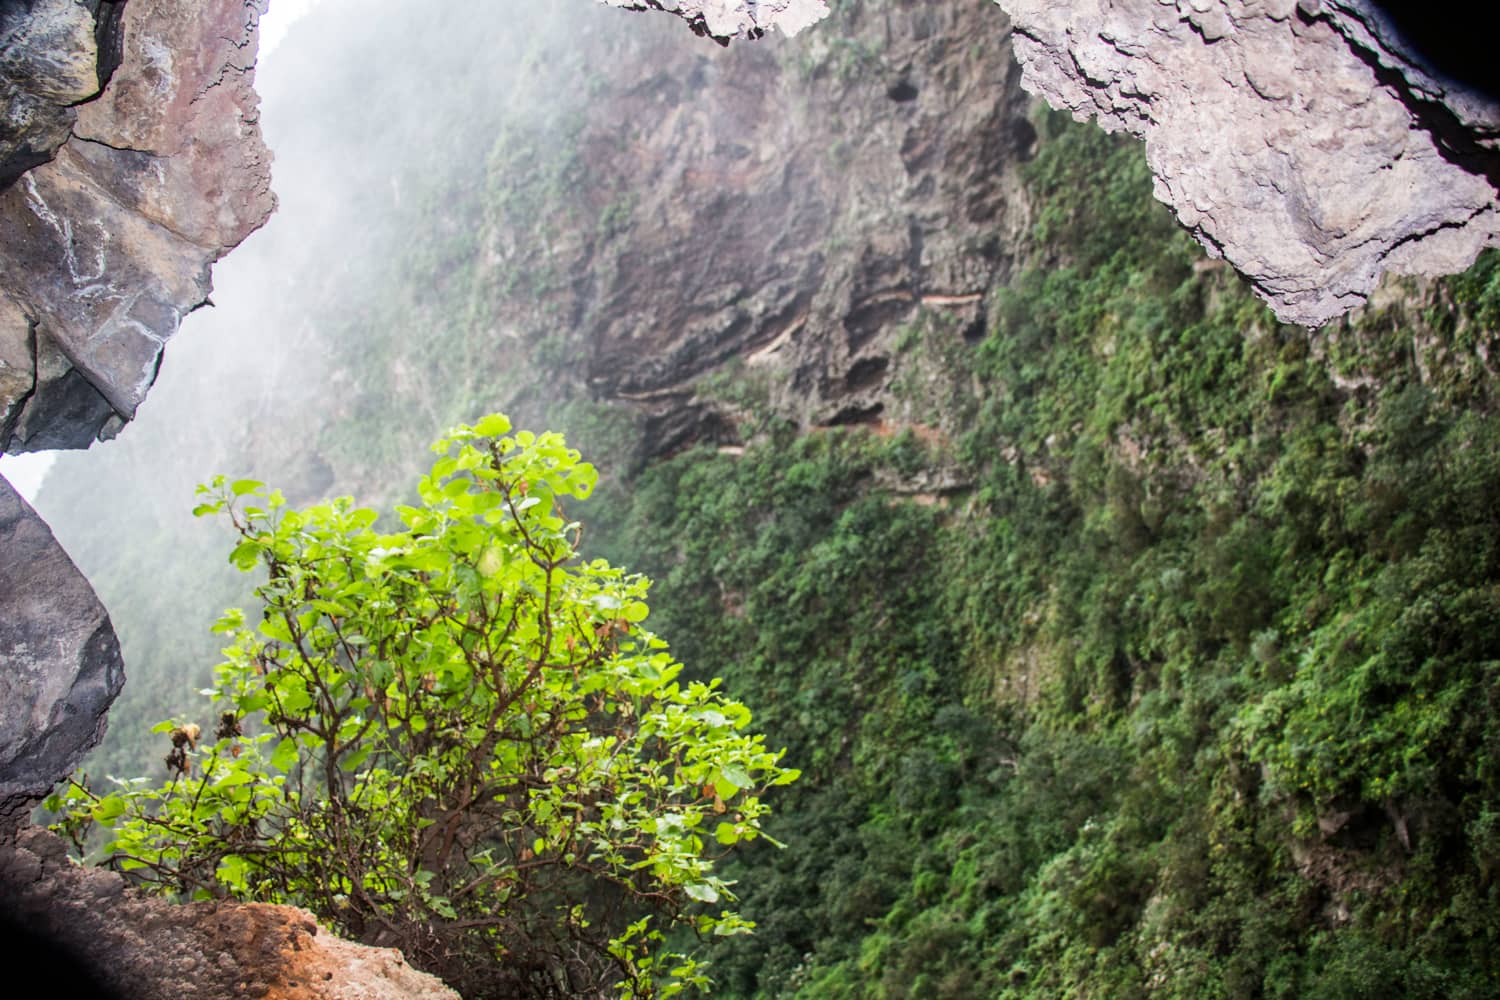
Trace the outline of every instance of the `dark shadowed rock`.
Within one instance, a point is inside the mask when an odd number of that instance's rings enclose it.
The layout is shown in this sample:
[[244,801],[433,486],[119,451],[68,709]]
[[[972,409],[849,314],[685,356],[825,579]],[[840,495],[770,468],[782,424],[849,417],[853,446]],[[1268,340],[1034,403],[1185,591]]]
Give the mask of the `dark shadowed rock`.
[[1473,85],[1448,75],[1420,54],[1372,0],[1031,0],[996,0],[1014,20],[1015,46],[1027,88],[1080,119],[1094,118],[1108,130],[1124,129],[1145,139],[1159,197],[1214,255],[1221,255],[1246,275],[1282,319],[1311,326],[1334,318],[1364,301],[1384,273],[1436,276],[1465,269],[1484,246],[1499,244],[1500,104]]
[[43,522],[4,479],[0,478],[0,647],[0,825],[0,830],[10,830],[59,779],[69,773],[102,736],[105,712],[123,685],[124,675],[118,642],[103,605]]

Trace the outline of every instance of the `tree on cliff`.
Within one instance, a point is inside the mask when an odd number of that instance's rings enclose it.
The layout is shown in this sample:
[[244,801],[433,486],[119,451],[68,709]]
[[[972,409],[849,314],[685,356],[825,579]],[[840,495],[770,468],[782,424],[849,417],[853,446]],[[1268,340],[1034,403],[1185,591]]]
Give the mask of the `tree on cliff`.
[[156,788],[139,779],[103,793],[76,782],[52,802],[75,839],[93,822],[112,831],[103,859],[145,885],[195,897],[299,903],[357,940],[402,948],[414,963],[442,976],[469,996],[668,996],[707,981],[699,964],[666,948],[667,931],[735,935],[750,926],[722,904],[734,898],[713,867],[717,856],[760,835],[764,790],[796,779],[758,735],[748,734],[749,710],[717,693],[716,684],[682,683],[664,642],[643,629],[647,580],[577,555],[580,526],[566,517],[561,500],[588,496],[597,474],[555,434],[510,433],[509,421],[497,414],[455,430],[433,447],[443,455],[419,485],[422,506],[397,508],[402,529],[382,534],[377,515],[345,498],[295,511],[257,482],[215,480],[197,514],[227,513],[239,536],[230,560],[245,571],[264,566],[259,621],[231,611],[216,626],[231,638],[212,693],[217,721],[213,738],[180,720],[157,727],[171,736],[170,781]]

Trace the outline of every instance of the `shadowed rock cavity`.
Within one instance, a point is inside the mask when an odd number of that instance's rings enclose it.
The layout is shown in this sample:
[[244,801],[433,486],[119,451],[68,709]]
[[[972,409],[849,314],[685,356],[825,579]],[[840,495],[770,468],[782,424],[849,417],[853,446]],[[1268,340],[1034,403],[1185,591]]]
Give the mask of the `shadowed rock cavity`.
[[1028,89],[1082,120],[1093,117],[1107,130],[1123,129],[1145,139],[1158,195],[1206,247],[1242,271],[1283,320],[1311,326],[1334,319],[1364,301],[1384,272],[1433,276],[1464,270],[1484,246],[1500,244],[1500,104],[1482,88],[1441,71],[1402,36],[1396,21],[1370,0],[1073,0],[996,0],[1014,20],[1014,45]]

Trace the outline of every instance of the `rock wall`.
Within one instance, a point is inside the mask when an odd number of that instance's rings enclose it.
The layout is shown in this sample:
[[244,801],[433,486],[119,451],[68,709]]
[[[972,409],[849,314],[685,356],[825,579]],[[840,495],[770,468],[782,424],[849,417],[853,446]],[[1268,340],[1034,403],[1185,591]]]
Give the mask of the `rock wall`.
[[[736,443],[734,406],[704,391],[704,381],[724,365],[743,363],[760,372],[775,409],[806,426],[889,420],[898,343],[913,323],[942,323],[955,343],[984,329],[982,290],[1029,252],[1032,219],[1019,176],[1036,139],[1001,17],[984,5],[916,4],[871,11],[846,9],[793,41],[736,46],[721,54],[644,25],[627,39],[575,39],[573,44],[597,46],[597,95],[557,113],[580,124],[498,149],[512,203],[487,221],[478,264],[495,277],[484,299],[496,329],[534,343],[565,341],[566,370],[593,398],[628,401],[648,414],[647,451],[663,454],[694,440]],[[567,186],[548,186],[550,175],[567,175]],[[605,46],[629,52],[608,59]]]
[[[0,450],[10,452],[86,446],[98,436],[110,436],[134,415],[156,375],[164,344],[176,331],[183,315],[206,302],[210,289],[209,266],[263,223],[275,206],[269,186],[270,155],[261,142],[252,73],[261,0],[156,0],[150,3],[78,5],[70,0],[39,0],[7,8],[2,29],[9,44],[0,67],[0,97],[14,122],[31,116],[34,125],[0,134],[0,157],[7,170],[44,158],[0,192]],[[74,107],[77,98],[98,89],[98,67],[118,63],[100,96]]]
[[[0,846],[0,920],[7,956],[34,969],[59,996],[104,996],[130,1000],[220,1000],[269,997],[283,1000],[457,1000],[458,995],[434,978],[411,968],[397,950],[353,945],[321,929],[311,914],[294,907],[210,902],[179,904],[137,893],[115,872],[77,867],[68,859],[65,843],[45,830],[28,829],[12,844]],[[60,966],[38,969],[38,960],[50,951]]]
[[105,609],[40,517],[0,477],[0,639],[0,810],[0,841],[25,819],[34,803],[47,794],[58,778],[71,772],[103,735],[104,713],[121,688],[124,677],[119,645]]
[[1124,129],[1145,139],[1158,193],[1212,255],[1224,257],[1247,277],[1283,320],[1311,326],[1327,322],[1366,300],[1383,273],[1433,276],[1461,271],[1487,246],[1500,244],[1500,104],[1473,85],[1447,75],[1403,40],[1393,21],[1371,0],[1078,0],[1064,5],[1043,0],[997,0],[1014,21],[1014,44],[1026,87],[1081,120],[1092,117],[1108,130]]

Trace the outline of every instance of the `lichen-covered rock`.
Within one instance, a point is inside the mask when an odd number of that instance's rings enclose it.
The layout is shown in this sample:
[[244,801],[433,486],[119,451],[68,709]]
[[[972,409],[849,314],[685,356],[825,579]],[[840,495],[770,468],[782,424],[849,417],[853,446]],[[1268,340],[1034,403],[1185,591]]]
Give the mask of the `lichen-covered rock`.
[[[409,966],[397,950],[354,945],[319,927],[311,913],[289,906],[208,902],[178,904],[141,894],[113,872],[79,867],[69,862],[63,842],[43,829],[28,828],[11,844],[0,847],[0,927],[26,932],[33,940],[71,957],[77,967],[56,972],[41,970],[51,987],[53,975],[85,973],[92,984],[123,1000],[223,1000],[264,997],[279,1000],[457,1000],[457,995],[434,978]],[[7,934],[5,946],[14,949],[17,941]],[[11,952],[9,957],[33,959]]]
[[[0,191],[27,170],[47,161],[70,134],[78,104],[95,95],[101,87],[100,37],[104,39],[106,51],[113,42],[113,3],[107,3],[103,24],[95,18],[99,2],[80,3],[75,0],[14,0],[0,5]],[[104,69],[111,62],[106,54]]]
[[11,428],[23,405],[32,393],[35,382],[35,356],[33,331],[23,311],[7,297],[0,293],[0,441],[8,440]]
[[72,134],[50,161],[27,172],[0,194],[0,288],[9,303],[0,313],[0,342],[10,363],[19,342],[29,343],[34,367],[29,395],[10,402],[3,451],[85,446],[98,435],[110,435],[132,416],[155,377],[165,341],[175,333],[183,315],[202,304],[210,291],[209,266],[264,222],[275,205],[269,190],[269,154],[261,141],[252,75],[261,0],[162,0],[125,5],[122,13],[120,63],[100,97],[70,110]]
[[826,0],[601,0],[607,5],[633,10],[654,10],[672,13],[684,19],[696,33],[714,38],[724,44],[735,38],[758,38],[773,27],[789,37],[827,16],[829,10]]
[[1500,204],[1492,178],[1500,175],[1500,105],[1471,88],[1442,76],[1406,46],[1369,0],[1076,0],[1065,5],[1045,0],[996,0],[1013,18],[1016,50],[1027,87],[1055,106],[1144,138],[1159,195],[1213,255],[1222,255],[1246,276],[1282,319],[1311,326],[1333,319],[1365,300],[1385,271],[1432,276],[1463,270],[1485,246],[1500,243]]
[[72,771],[103,735],[104,713],[123,685],[124,676],[118,641],[103,605],[43,522],[5,480],[0,477],[0,839],[12,829],[57,780]]

